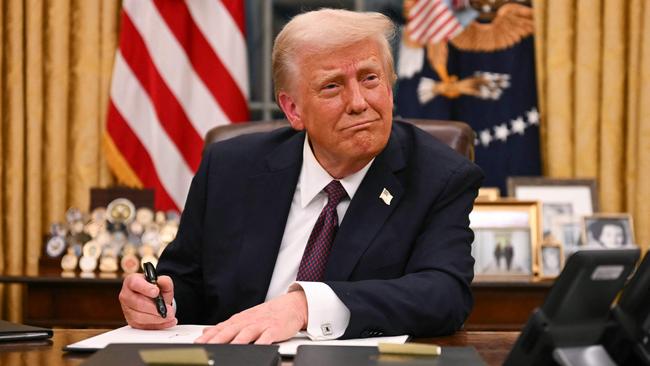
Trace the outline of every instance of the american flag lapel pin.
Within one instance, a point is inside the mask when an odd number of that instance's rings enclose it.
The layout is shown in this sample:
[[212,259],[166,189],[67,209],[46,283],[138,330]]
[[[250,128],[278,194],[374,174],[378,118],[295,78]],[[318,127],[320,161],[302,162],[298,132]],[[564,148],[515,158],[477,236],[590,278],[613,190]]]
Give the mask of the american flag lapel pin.
[[390,205],[393,198],[392,194],[391,194],[385,187],[379,196],[379,198],[383,200],[386,205]]

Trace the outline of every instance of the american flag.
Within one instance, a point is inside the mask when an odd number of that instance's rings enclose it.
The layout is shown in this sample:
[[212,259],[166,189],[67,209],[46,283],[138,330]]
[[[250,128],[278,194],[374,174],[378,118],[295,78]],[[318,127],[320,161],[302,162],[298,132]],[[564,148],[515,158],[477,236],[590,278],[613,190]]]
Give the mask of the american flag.
[[435,43],[452,38],[462,32],[463,28],[461,24],[448,4],[442,0],[418,0],[409,11],[407,15],[407,24],[406,29],[408,34],[409,40],[417,44],[424,45],[430,43]]
[[191,180],[200,162],[204,136],[209,129],[218,125],[248,120],[248,83],[243,0],[124,0],[121,16],[120,44],[115,58],[105,138],[105,147],[109,164],[120,182],[131,186],[155,188],[155,208],[165,210],[182,210]]

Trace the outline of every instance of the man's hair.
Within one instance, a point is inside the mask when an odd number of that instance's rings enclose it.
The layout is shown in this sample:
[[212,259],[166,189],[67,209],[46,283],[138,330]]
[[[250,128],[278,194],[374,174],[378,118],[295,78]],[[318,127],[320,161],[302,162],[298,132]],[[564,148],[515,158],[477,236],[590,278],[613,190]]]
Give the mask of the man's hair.
[[382,14],[374,12],[356,12],[340,9],[330,9],[326,8],[301,14],[291,19],[276,37],[272,53],[272,66],[275,96],[282,90],[287,90],[291,80],[296,78],[298,57],[301,51],[323,52],[351,45],[364,40],[374,40],[378,43],[386,72],[392,86],[396,79],[389,41],[395,36],[395,26],[389,18]]

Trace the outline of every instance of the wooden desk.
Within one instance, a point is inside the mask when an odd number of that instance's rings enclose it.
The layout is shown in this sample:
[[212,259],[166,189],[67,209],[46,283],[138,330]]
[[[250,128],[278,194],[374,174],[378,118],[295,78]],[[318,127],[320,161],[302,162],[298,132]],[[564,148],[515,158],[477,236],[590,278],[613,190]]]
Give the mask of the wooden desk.
[[549,280],[497,282],[476,281],[471,284],[475,302],[473,310],[465,324],[465,330],[502,331],[518,331],[522,329],[533,310],[541,305],[552,287],[553,281]]
[[[67,345],[106,331],[106,329],[55,329],[54,336],[51,341],[43,342],[0,344],[0,365],[24,366],[41,365],[55,366],[62,365],[71,366],[80,364],[90,356],[88,354],[64,353],[61,349]],[[518,336],[518,332],[459,332],[453,336],[434,338],[418,339],[414,341],[424,343],[433,343],[445,346],[474,346],[488,365],[501,365]],[[291,359],[283,359],[283,365],[292,365]]]
[[[85,277],[78,272],[71,277],[62,276],[60,268],[41,269],[39,276],[0,276],[0,282],[24,284],[23,301],[23,323],[37,326],[71,328],[115,328],[126,324],[122,314],[118,299],[123,276],[119,274],[112,278],[102,278],[99,274],[92,277]],[[552,285],[551,281],[517,282],[473,282],[472,289],[475,299],[474,309],[465,324],[465,330],[488,331],[517,331],[522,328],[534,308],[540,306]]]
[[118,297],[123,278],[121,274],[110,277],[103,277],[97,274],[86,276],[78,272],[68,275],[63,275],[60,269],[41,270],[38,276],[0,276],[0,283],[18,283],[24,285],[23,298],[23,323],[31,325],[47,327],[82,328],[90,327],[99,328],[115,328],[126,325],[119,302]]

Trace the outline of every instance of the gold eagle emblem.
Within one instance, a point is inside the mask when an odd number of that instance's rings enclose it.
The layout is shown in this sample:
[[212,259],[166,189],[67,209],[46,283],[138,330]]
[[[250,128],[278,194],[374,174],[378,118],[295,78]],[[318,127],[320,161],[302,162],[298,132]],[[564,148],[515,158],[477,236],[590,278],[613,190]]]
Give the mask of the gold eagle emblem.
[[[431,99],[436,95],[442,95],[448,98],[457,98],[462,95],[469,95],[484,99],[498,99],[503,88],[509,86],[507,75],[495,76],[488,73],[481,73],[459,80],[457,75],[449,75],[447,67],[448,55],[448,42],[452,43],[458,49],[471,52],[492,52],[502,50],[513,46],[526,37],[534,33],[533,10],[528,6],[512,2],[495,0],[471,0],[470,5],[480,11],[479,20],[474,20],[460,33],[448,41],[444,40],[423,45],[414,44],[409,37],[407,27],[404,28],[403,42],[409,47],[419,47],[426,46],[427,58],[431,66],[439,76],[440,81],[427,80],[421,83],[418,92],[421,101],[425,102]],[[417,0],[406,0],[404,4],[404,13],[406,17]]]

